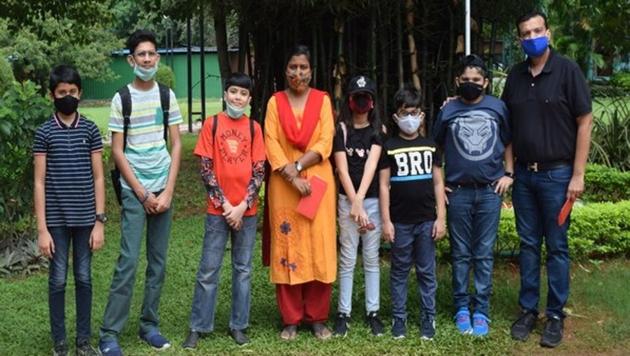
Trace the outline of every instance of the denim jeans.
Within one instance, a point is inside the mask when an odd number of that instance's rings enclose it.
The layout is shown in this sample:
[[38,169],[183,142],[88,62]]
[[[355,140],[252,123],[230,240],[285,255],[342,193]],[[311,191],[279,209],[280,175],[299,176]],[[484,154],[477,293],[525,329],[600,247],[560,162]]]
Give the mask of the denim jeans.
[[338,200],[339,242],[340,246],[339,261],[339,300],[338,311],[350,315],[352,307],[353,275],[356,263],[359,240],[362,239],[362,253],[365,283],[365,300],[367,313],[379,310],[379,304],[380,294],[379,251],[381,235],[381,225],[379,203],[378,198],[366,198],[363,205],[371,223],[375,224],[375,229],[361,234],[358,230],[358,226],[350,216],[351,203],[347,196],[340,194]]
[[452,279],[454,303],[456,310],[470,305],[469,284],[470,271],[472,266],[475,292],[472,297],[474,311],[489,316],[489,301],[492,290],[493,248],[496,240],[500,214],[501,197],[494,192],[494,187],[490,185],[475,187],[452,187],[453,191],[448,194],[449,203],[447,213],[449,234],[452,254]]
[[228,236],[231,235],[232,289],[231,300],[232,304],[229,325],[230,329],[242,330],[248,327],[249,323],[251,292],[252,255],[256,239],[256,216],[243,217],[243,227],[238,231],[232,230],[223,216],[208,214],[206,218],[205,231],[202,254],[197,274],[190,320],[190,330],[200,332],[211,332],[214,328],[214,322],[220,273]]
[[548,283],[548,289],[546,315],[564,317],[563,308],[567,301],[569,293],[569,281],[570,277],[567,233],[569,226],[568,220],[561,226],[557,226],[557,217],[566,199],[566,194],[569,182],[572,176],[572,166],[566,166],[537,172],[529,171],[523,166],[517,165],[515,173],[516,177],[513,189],[513,202],[516,219],[516,226],[520,239],[520,250],[519,261],[520,265],[521,287],[519,295],[519,304],[524,310],[537,312],[539,300],[541,253],[541,245],[544,236],[547,256],[546,264]]
[[50,262],[49,271],[49,308],[51,331],[54,344],[66,340],[65,317],[65,292],[70,244],[72,244],[72,251],[73,269],[75,284],[76,321],[76,338],[77,342],[89,340],[91,333],[91,314],[92,294],[91,271],[91,257],[92,253],[89,244],[90,236],[93,226],[87,227],[47,227],[54,243],[55,251]]
[[123,328],[128,318],[135,281],[145,222],[147,226],[146,233],[146,254],[147,262],[143,303],[141,308],[140,325],[140,332],[144,334],[158,329],[159,319],[158,313],[161,291],[165,276],[167,251],[172,219],[173,207],[159,214],[146,214],[143,206],[132,191],[122,188],[121,225],[121,247],[112,282],[100,332],[100,337],[102,341],[115,340]]
[[407,286],[409,273],[412,265],[415,265],[422,311],[425,315],[434,317],[436,312],[435,297],[437,288],[435,250],[435,243],[432,237],[432,232],[434,221],[428,221],[418,224],[394,224],[395,232],[395,238],[392,244],[391,257],[390,283],[392,303],[392,315],[397,318],[407,319],[406,304],[408,290]]

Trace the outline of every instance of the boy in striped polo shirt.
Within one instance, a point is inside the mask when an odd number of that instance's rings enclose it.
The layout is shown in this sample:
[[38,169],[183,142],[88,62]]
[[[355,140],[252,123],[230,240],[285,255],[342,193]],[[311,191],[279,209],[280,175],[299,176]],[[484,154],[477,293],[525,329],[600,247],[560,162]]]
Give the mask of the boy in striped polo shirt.
[[171,156],[168,152],[164,132],[165,128],[158,84],[154,79],[160,59],[154,33],[144,30],[138,30],[129,37],[127,44],[130,53],[127,59],[135,74],[134,80],[127,86],[131,99],[131,108],[126,143],[124,143],[124,123],[121,97],[117,92],[112,101],[109,129],[112,133],[112,154],[121,175],[122,196],[121,219],[121,251],[116,265],[101,329],[99,347],[103,355],[123,355],[117,340],[128,317],[142,240],[142,234],[146,223],[147,266],[143,304],[140,319],[139,336],[156,350],[170,347],[170,342],[160,334],[158,309],[160,296],[165,274],[167,250],[173,211],[171,204],[180,163],[181,149],[179,128],[182,118],[174,93],[169,89],[168,140],[171,144]]
[[92,288],[91,279],[91,252],[101,248],[104,241],[103,224],[106,220],[104,212],[104,185],[102,161],[102,142],[100,133],[96,125],[79,114],[77,109],[81,93],[81,80],[77,71],[70,66],[60,65],[51,70],[49,84],[50,94],[56,109],[49,119],[38,128],[35,134],[33,147],[34,161],[34,201],[38,232],[38,245],[41,253],[50,259],[49,272],[49,307],[51,330],[54,346],[53,355],[66,355],[68,351],[65,326],[65,291],[70,244],[72,245],[76,306],[76,355],[98,355],[97,351],[90,345]]

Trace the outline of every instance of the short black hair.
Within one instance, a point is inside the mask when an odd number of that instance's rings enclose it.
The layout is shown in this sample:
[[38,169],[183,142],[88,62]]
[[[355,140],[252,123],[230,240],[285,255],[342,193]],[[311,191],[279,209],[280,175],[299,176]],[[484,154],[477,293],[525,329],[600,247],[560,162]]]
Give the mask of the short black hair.
[[415,107],[420,108],[421,106],[422,98],[420,94],[420,91],[410,86],[405,86],[397,91],[394,96],[394,103],[396,112],[399,108]]
[[300,44],[295,46],[289,51],[289,54],[285,63],[285,65],[288,64],[292,57],[297,56],[304,55],[309,63],[309,64],[312,69],[311,55],[310,48],[305,45]]
[[547,18],[546,14],[539,10],[535,9],[524,14],[517,19],[516,24],[517,33],[520,37],[520,30],[519,26],[520,24],[529,20],[534,17],[539,16],[543,18],[545,29],[548,29]]
[[241,72],[235,72],[231,73],[225,81],[224,90],[227,91],[230,86],[235,86],[246,89],[250,92],[250,96],[252,89],[252,82],[251,78],[247,75]]
[[478,70],[481,75],[485,78],[487,78],[487,69],[483,59],[473,53],[462,58],[459,65],[457,69],[457,76],[461,76],[468,67],[473,68]]
[[54,92],[57,86],[61,83],[75,84],[81,92],[81,78],[77,70],[73,67],[69,65],[62,64],[55,67],[51,70],[49,80],[49,91]]
[[157,45],[156,36],[154,32],[144,29],[140,29],[131,34],[129,38],[127,39],[126,46],[130,53],[133,54],[136,48],[140,43],[145,42],[150,42],[154,45],[157,51]]

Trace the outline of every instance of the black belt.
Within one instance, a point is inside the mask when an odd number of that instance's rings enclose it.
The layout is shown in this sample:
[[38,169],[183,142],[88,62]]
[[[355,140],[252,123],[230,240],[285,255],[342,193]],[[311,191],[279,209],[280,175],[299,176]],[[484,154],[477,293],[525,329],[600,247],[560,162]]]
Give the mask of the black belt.
[[549,170],[560,167],[569,166],[573,163],[569,160],[555,160],[557,161],[541,162],[516,162],[520,165],[530,171],[536,172],[540,171]]
[[447,187],[456,188],[472,188],[477,189],[481,188],[492,187],[492,183],[467,182],[447,182],[446,185]]

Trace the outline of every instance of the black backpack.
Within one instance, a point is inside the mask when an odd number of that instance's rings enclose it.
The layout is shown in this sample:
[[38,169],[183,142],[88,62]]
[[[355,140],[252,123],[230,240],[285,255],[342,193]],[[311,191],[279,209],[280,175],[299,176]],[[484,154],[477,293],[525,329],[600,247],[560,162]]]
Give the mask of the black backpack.
[[[123,152],[125,151],[127,143],[128,129],[130,122],[130,117],[132,110],[132,104],[131,95],[128,86],[126,85],[119,89],[118,91],[121,101],[123,120]],[[168,128],[170,104],[170,90],[168,86],[158,83],[161,106],[163,113],[164,140],[168,142]],[[115,164],[113,169],[110,172],[113,186],[119,206],[122,204],[121,192],[122,188],[120,181],[120,172],[117,166]]]

